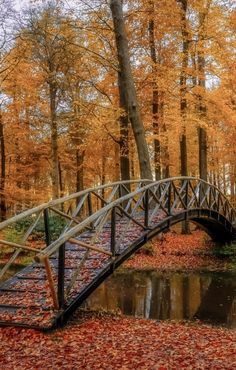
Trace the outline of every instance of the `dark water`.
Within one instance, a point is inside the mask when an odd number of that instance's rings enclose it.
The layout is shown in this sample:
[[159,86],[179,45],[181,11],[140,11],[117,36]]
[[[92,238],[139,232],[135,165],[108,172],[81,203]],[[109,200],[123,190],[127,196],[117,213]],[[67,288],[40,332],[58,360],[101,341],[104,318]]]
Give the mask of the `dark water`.
[[[231,328],[236,328],[236,272],[209,272],[201,273],[197,272],[189,273],[160,273],[155,270],[151,271],[146,271],[122,270],[122,272],[116,272],[111,276],[88,298],[83,306],[90,309],[118,312],[128,315],[139,317],[161,320],[191,320],[198,319],[212,324],[225,326]],[[10,277],[19,270],[19,265],[8,271],[3,280]]]
[[155,271],[128,271],[126,272],[117,272],[101,285],[87,300],[84,306],[90,309],[99,309],[118,312],[128,315],[161,320],[171,319],[176,320],[180,320],[185,319],[190,320],[199,319],[213,324],[226,326],[232,328],[236,328],[236,272],[214,273],[171,273],[161,274]]

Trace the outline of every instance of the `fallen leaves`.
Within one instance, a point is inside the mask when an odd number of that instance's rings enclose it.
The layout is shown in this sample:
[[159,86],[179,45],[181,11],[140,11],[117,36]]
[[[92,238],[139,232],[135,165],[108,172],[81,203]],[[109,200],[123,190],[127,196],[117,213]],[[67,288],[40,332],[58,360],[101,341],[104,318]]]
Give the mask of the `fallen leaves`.
[[164,234],[163,240],[154,239],[151,243],[152,251],[152,255],[147,255],[141,251],[133,256],[130,260],[125,263],[124,266],[130,268],[142,269],[153,268],[160,270],[179,270],[184,271],[206,269],[209,271],[228,270],[228,261],[219,259],[212,254],[213,247],[213,243],[206,239],[206,234],[200,230],[196,230],[191,235],[184,235],[171,232]]
[[0,335],[1,344],[0,351],[0,366],[5,369],[25,370],[32,369],[85,369],[90,370],[105,369],[119,370],[132,369],[149,370],[180,369],[198,369],[231,370],[236,367],[236,335],[234,331],[221,328],[215,328],[198,322],[194,323],[157,322],[152,320],[137,319],[124,317],[83,315],[79,314],[65,329],[47,333],[17,328],[0,328]]

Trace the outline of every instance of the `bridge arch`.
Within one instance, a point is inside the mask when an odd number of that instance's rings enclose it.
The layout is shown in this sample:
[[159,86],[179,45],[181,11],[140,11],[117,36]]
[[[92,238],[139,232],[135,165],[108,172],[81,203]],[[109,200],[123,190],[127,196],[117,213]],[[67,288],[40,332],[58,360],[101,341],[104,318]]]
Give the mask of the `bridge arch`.
[[[222,242],[228,242],[236,236],[236,212],[224,194],[214,186],[202,180],[192,177],[169,178],[156,182],[145,180],[119,182],[83,191],[45,204],[16,216],[0,224],[0,230],[31,216],[32,221],[19,243],[13,243],[5,239],[0,240],[0,246],[9,245],[16,249],[12,259],[8,262],[7,266],[22,251],[28,251],[34,254],[35,263],[25,269],[21,275],[14,279],[14,283],[23,276],[28,281],[44,277],[51,296],[51,304],[45,308],[50,311],[50,318],[49,326],[55,325],[66,320],[70,315],[103,280],[108,276],[125,260],[149,240],[160,232],[181,221],[189,220],[198,224],[210,234],[213,239]],[[27,243],[42,218],[43,220],[46,245],[38,249]],[[56,237],[52,235],[50,228],[50,218],[54,215],[60,217],[66,222],[60,232]],[[13,281],[7,281],[1,291],[8,291]],[[28,291],[33,291],[33,282]],[[0,312],[0,322],[4,321],[2,316]]]

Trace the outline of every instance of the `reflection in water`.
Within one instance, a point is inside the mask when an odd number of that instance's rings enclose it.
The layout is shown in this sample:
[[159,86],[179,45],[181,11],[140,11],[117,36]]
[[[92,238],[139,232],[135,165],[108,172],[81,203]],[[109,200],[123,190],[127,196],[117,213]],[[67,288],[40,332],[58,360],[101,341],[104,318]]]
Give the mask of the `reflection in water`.
[[98,309],[120,311],[125,314],[137,317],[142,317],[162,320],[169,319],[173,319],[177,320],[198,318],[212,323],[225,325],[232,328],[236,326],[236,284],[235,273],[203,273],[183,274],[179,273],[165,274],[161,274],[155,271],[129,271],[116,273],[104,282],[87,300],[84,306],[91,309]]

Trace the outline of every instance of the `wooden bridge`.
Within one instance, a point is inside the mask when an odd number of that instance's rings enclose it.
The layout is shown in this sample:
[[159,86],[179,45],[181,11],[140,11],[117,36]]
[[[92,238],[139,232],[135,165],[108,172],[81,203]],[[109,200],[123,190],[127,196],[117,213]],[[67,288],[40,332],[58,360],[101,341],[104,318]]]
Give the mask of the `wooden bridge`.
[[[214,186],[199,179],[190,177],[164,179],[157,182],[145,180],[118,182],[83,191],[33,208],[1,223],[0,228],[1,237],[0,248],[11,253],[0,273],[1,279],[20,254],[27,258],[29,265],[0,285],[0,325],[9,325],[48,329],[64,323],[77,307],[124,261],[149,240],[160,232],[181,221],[190,220],[201,226],[215,241],[229,242],[236,236],[236,213],[225,195]],[[17,242],[10,239],[13,230],[21,230]],[[55,219],[60,220],[61,228],[55,228]]]

